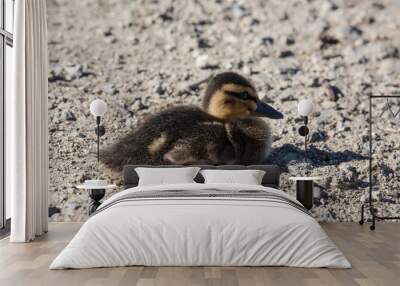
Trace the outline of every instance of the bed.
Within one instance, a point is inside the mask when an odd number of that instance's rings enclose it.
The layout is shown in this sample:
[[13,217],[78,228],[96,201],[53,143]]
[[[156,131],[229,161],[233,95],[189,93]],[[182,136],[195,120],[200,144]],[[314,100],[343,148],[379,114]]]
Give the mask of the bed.
[[[277,266],[351,268],[350,263],[305,208],[293,198],[278,189],[280,173],[279,167],[272,165],[238,166],[197,166],[202,169],[249,170],[262,170],[266,172],[262,179],[262,185],[228,184],[205,184],[200,172],[195,179],[196,183],[143,186],[138,186],[139,178],[134,165],[127,165],[123,170],[124,190],[107,199],[99,208],[84,224],[72,240],[50,265],[50,269],[113,267],[134,265],[155,266]],[[166,166],[178,168],[182,166]]]

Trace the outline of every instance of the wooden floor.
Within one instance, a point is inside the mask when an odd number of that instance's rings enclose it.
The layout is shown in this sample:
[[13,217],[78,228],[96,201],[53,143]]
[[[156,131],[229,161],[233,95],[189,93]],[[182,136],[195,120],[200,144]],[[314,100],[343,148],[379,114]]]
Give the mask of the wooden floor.
[[49,234],[30,244],[10,244],[7,238],[0,241],[0,286],[35,285],[69,286],[82,285],[138,285],[142,286],[165,285],[169,286],[190,285],[224,285],[228,286],[241,285],[249,286],[274,285],[330,285],[369,285],[396,286],[400,285],[400,223],[379,223],[375,232],[370,231],[367,225],[361,226],[355,223],[346,223],[324,224],[324,228],[351,262],[354,268],[348,270],[332,269],[311,269],[280,267],[134,267],[91,269],[85,270],[48,270],[48,266],[81,226],[79,223],[51,223]]

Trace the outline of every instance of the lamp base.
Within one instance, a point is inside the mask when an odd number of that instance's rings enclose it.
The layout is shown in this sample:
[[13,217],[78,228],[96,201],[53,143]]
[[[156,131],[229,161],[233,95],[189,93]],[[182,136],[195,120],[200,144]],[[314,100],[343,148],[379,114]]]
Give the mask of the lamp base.
[[100,137],[104,135],[105,133],[105,127],[101,125],[100,125],[96,127],[95,130],[96,135]]
[[313,180],[297,180],[296,183],[296,199],[303,204],[304,207],[309,210],[312,208],[313,204]]
[[301,126],[298,130],[299,134],[304,137],[308,135],[309,133],[309,129],[308,127],[304,125],[305,126]]
[[97,209],[101,204],[100,200],[104,197],[106,190],[104,189],[90,189],[89,191],[89,195],[90,199],[89,206],[88,210],[89,216],[97,210]]

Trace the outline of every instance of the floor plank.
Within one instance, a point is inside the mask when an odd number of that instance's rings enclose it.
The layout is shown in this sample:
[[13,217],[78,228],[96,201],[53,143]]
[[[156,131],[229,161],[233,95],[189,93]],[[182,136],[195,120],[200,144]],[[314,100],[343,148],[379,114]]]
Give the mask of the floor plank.
[[358,286],[392,286],[399,285],[397,277],[400,272],[400,223],[379,223],[375,232],[369,230],[367,225],[361,226],[354,223],[335,223],[322,225],[332,239],[345,254],[354,267],[348,270],[338,269],[315,269],[280,267],[128,267],[75,270],[62,270],[52,271],[48,270],[49,265],[58,253],[63,249],[80,227],[81,223],[51,223],[49,233],[30,244],[10,244],[7,238],[0,240],[0,285],[4,286],[67,285],[82,285],[86,286],[97,285],[176,286],[186,285],[197,286],[215,286],[219,285],[236,286],[265,286],[270,285],[277,286],[290,285],[309,286],[324,285],[331,286],[335,285]]

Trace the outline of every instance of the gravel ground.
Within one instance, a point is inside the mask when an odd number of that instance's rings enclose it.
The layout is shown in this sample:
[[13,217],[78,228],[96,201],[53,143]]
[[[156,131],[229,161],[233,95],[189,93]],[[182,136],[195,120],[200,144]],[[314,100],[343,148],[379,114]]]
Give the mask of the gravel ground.
[[[205,85],[197,83],[218,72],[232,70],[247,76],[255,83],[260,95],[286,115],[284,120],[271,122],[274,132],[274,150],[267,161],[280,165],[284,172],[281,186],[284,191],[294,192],[289,176],[309,174],[324,176],[315,190],[315,217],[319,220],[358,221],[360,197],[366,193],[368,185],[368,93],[390,93],[400,89],[400,1],[365,1],[279,0],[232,1],[228,0],[166,1],[88,0],[82,1],[48,0],[48,32],[50,63],[49,85],[50,145],[50,214],[52,221],[80,221],[86,219],[87,194],[73,187],[89,178],[102,177],[118,184],[121,178],[103,166],[97,166],[93,153],[95,146],[95,120],[89,111],[89,103],[96,98],[104,99],[110,107],[103,120],[108,133],[102,138],[102,144],[109,144],[135,126],[147,115],[177,103],[200,104]],[[374,154],[375,159],[374,178],[379,181],[381,194],[379,201],[385,214],[399,213],[399,151],[399,118],[392,119],[389,112],[379,114],[386,101],[377,100],[374,105]],[[303,164],[303,141],[296,131],[302,122],[297,114],[297,101],[305,98],[311,98],[317,107],[310,121],[311,134],[310,165]],[[397,114],[400,104],[392,99],[392,110]]]

